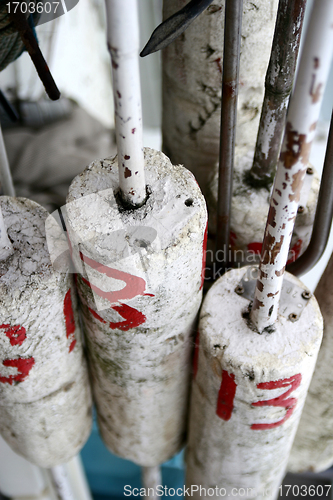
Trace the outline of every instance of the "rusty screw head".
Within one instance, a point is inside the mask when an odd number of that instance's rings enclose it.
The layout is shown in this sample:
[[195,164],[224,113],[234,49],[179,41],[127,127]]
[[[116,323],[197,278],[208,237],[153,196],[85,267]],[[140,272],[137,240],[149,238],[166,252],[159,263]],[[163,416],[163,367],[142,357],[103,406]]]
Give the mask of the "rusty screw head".
[[314,171],[312,167],[308,167],[306,171],[307,174],[309,175],[313,175]]
[[244,289],[242,285],[238,285],[235,289],[235,292],[240,295],[242,295],[244,293]]
[[289,320],[292,322],[296,322],[298,319],[298,315],[295,313],[290,313],[289,316]]
[[307,300],[309,300],[311,297],[311,293],[308,291],[303,291],[302,293],[302,297]]
[[300,205],[298,208],[297,213],[300,214],[304,213],[305,208],[303,208],[305,207]]

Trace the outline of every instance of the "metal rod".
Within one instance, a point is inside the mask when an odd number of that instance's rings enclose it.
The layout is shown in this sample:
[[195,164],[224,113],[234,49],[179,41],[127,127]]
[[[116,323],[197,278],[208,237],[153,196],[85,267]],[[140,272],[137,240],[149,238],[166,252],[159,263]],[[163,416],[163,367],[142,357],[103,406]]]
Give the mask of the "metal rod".
[[154,466],[152,467],[141,467],[142,479],[142,484],[145,489],[147,493],[146,498],[148,500],[157,500],[159,497],[157,487],[162,485],[161,466]]
[[188,4],[163,22],[154,30],[150,38],[140,54],[141,58],[150,54],[166,47],[185,31],[194,20],[211,4],[213,0],[191,0]]
[[0,174],[1,194],[9,196],[15,196],[15,192],[13,183],[9,164],[5,146],[2,133],[1,124],[0,127]]
[[47,93],[51,100],[58,100],[60,96],[60,92],[56,85],[51,73],[40,49],[34,34],[24,14],[18,9],[14,12],[16,2],[10,0],[12,7],[8,14],[15,27],[19,33],[27,51],[30,56],[38,74],[44,86]]
[[253,324],[260,333],[265,329],[273,325],[277,318],[279,301],[288,253],[302,187],[308,164],[308,160],[317,122],[319,115],[323,92],[327,81],[333,49],[333,2],[329,0],[315,0],[305,40],[294,92],[289,105],[286,128],[276,176],[270,201],[270,205],[260,262],[260,273],[256,285],[254,300],[250,316]]
[[76,500],[73,493],[72,487],[69,480],[67,472],[64,465],[58,465],[46,470],[50,476],[51,482],[56,492],[57,496],[57,500]]
[[16,110],[7,99],[3,92],[2,92],[0,88],[0,103],[2,106],[7,115],[12,122],[16,122],[19,120],[19,116]]
[[253,164],[249,174],[249,182],[257,186],[270,186],[273,182],[281,146],[289,97],[292,89],[295,71],[306,4],[306,0],[280,0],[277,17],[271,55],[265,81],[265,92],[257,138]]
[[139,46],[138,12],[136,0],[106,0],[106,6],[108,37],[108,48],[111,56],[116,133],[118,155],[119,181],[121,197],[124,207],[133,208],[143,205],[146,199],[142,129],[141,95],[140,86],[139,60],[138,56]]
[[216,244],[216,252],[222,250],[225,258],[222,265],[225,269],[228,265],[230,222],[230,210],[231,206],[235,140],[239,75],[239,68],[241,37],[242,12],[243,0],[226,0],[225,15],[224,39],[222,85],[221,123],[220,134],[219,175],[217,213]]
[[320,188],[313,229],[310,242],[305,252],[295,261],[287,266],[287,271],[297,276],[303,275],[316,265],[323,254],[327,245],[330,233],[333,215],[333,128],[333,112],[332,114],[330,128]]

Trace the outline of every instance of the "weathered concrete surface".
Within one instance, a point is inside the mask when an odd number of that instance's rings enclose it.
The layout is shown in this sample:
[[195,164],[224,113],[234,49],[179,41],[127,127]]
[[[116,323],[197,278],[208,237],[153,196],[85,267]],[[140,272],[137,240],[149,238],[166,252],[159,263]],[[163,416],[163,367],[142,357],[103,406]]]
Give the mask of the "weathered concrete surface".
[[333,353],[333,296],[332,291],[333,259],[332,256],[315,292],[324,320],[324,335],[315,370],[309,389],[301,419],[292,449],[288,465],[288,469],[293,472],[309,471],[316,472],[328,469],[333,463],[333,406],[332,401],[333,375],[332,371]]
[[145,206],[128,212],[117,205],[118,177],[117,158],[94,161],[71,185],[67,201],[67,227],[72,249],[74,263],[79,271],[78,286],[81,300],[94,394],[102,438],[111,451],[144,466],[154,466],[170,458],[183,445],[186,426],[193,329],[201,298],[204,235],[207,223],[205,201],[192,174],[180,166],[173,166],[165,155],[145,147],[145,173],[149,196]]
[[[310,299],[299,320],[293,323],[280,315],[272,333],[257,334],[248,325],[248,300],[234,292],[246,269],[242,268],[227,273],[215,283],[206,296],[200,315],[198,348],[194,358],[194,376],[190,412],[186,486],[199,485],[206,488],[213,487],[225,488],[228,494],[234,498],[274,499],[284,475],[289,455],[314,367],[321,340],[323,325],[319,308],[314,296]],[[304,288],[298,279],[287,273],[288,280]],[[232,488],[246,488],[246,493],[242,490],[232,492]],[[200,498],[199,492],[192,497]],[[210,498],[220,498],[217,494]]]
[[[222,78],[224,23],[224,0],[216,0],[204,11],[182,35],[165,49],[162,54],[163,68],[163,149],[174,164],[181,163],[194,173],[205,195],[206,189],[207,177],[218,161],[219,148],[220,110]],[[242,27],[242,39],[240,65],[240,83],[237,114],[236,143],[236,163],[250,149],[254,149],[264,93],[264,81],[269,59],[275,24],[278,0],[244,0]],[[186,4],[187,0],[165,0],[163,16],[167,18]]]
[[[230,243],[233,251],[241,250],[235,255],[239,262],[255,262],[252,257],[257,252],[259,260],[269,207],[270,193],[266,188],[252,188],[244,180],[252,164],[253,153],[249,153],[240,159],[237,168],[234,173],[233,192],[230,221],[231,236]],[[309,165],[311,174],[306,174],[299,204],[304,209],[300,209],[297,215],[290,247],[289,258],[291,262],[304,252],[308,245],[310,240],[319,190],[319,176],[313,167]],[[215,173],[210,179],[208,186],[207,202],[209,211],[209,230],[212,235],[216,230],[216,215],[218,180],[218,173],[216,168]]]
[[1,197],[0,203],[14,252],[9,258],[0,262],[0,433],[15,451],[30,461],[43,467],[50,467],[67,461],[80,451],[90,432],[91,424],[91,397],[78,322],[76,294],[69,274],[55,272],[52,267],[45,238],[45,223],[48,213],[36,203],[23,198]]

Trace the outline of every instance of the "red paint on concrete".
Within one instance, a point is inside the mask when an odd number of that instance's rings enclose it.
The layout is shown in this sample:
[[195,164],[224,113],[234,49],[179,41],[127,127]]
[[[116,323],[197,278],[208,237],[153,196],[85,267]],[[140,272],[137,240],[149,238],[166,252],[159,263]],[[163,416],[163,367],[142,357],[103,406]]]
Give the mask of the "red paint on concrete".
[[69,347],[69,352],[72,352],[76,344],[76,339],[72,341]]
[[120,290],[108,292],[103,291],[83,278],[83,281],[87,284],[101,297],[106,299],[111,303],[115,303],[121,300],[128,300],[140,295],[144,295],[146,284],[144,279],[109,267],[98,263],[96,261],[85,256],[80,252],[81,260],[97,271],[111,278],[125,282],[126,286]]
[[12,346],[17,345],[22,345],[22,344],[26,338],[26,329],[20,325],[10,326],[12,325],[6,324],[1,324],[0,328],[5,329],[5,335],[10,339],[10,343]]
[[257,255],[261,255],[262,246],[262,242],[252,242],[247,245],[248,251],[249,251]]
[[101,322],[106,324],[107,322],[100,316],[99,316],[97,312],[92,309],[93,308],[88,307],[89,310],[93,316]]
[[13,367],[17,368],[18,372],[16,375],[11,375],[8,377],[0,377],[0,383],[9,383],[11,386],[13,382],[23,382],[29,374],[30,370],[34,366],[35,362],[34,357],[29,358],[7,359],[3,361],[3,366],[8,367]]
[[64,303],[64,312],[66,328],[66,334],[67,338],[75,332],[75,322],[73,309],[72,305],[71,294],[71,290],[69,289],[66,294],[65,296]]
[[112,308],[120,314],[125,320],[121,322],[110,322],[110,329],[119,329],[123,331],[127,331],[132,328],[139,326],[146,321],[146,316],[142,313],[126,304],[121,304],[118,306],[112,306]]
[[279,396],[275,398],[269,400],[259,401],[251,404],[254,406],[276,406],[286,408],[287,410],[286,414],[283,419],[282,419],[277,422],[266,424],[253,424],[250,429],[257,430],[262,430],[271,429],[282,425],[285,421],[289,419],[292,414],[297,403],[297,398],[287,398],[291,393],[298,388],[301,382],[302,378],[301,374],[296,374],[290,378],[258,384],[256,388],[266,390],[271,390],[279,388],[284,388],[290,386],[290,389],[285,392]]
[[208,224],[207,222],[204,235],[203,246],[202,268],[201,279],[201,283],[200,290],[201,290],[204,284],[205,275],[206,257],[207,242],[208,234]]
[[199,341],[200,343],[199,334],[199,330],[198,330],[196,335],[194,352],[193,361],[193,377],[195,380],[197,373],[198,368],[199,352]]
[[226,421],[230,420],[232,415],[234,398],[235,396],[237,385],[235,382],[235,374],[229,374],[226,370],[222,370],[222,379],[220,388],[218,396],[216,413],[218,417]]

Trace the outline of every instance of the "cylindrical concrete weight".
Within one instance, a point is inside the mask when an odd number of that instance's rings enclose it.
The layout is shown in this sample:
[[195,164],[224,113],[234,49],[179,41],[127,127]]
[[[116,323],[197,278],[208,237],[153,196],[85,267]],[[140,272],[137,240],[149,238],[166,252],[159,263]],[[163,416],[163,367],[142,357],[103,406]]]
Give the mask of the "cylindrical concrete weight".
[[[163,139],[163,149],[174,164],[181,163],[194,173],[205,195],[206,191],[207,176],[213,169],[218,160],[220,139],[219,134],[220,128],[224,25],[224,0],[217,0],[208,7],[181,36],[163,50],[163,119],[162,123]],[[278,0],[244,0],[240,66],[240,79],[237,114],[236,141],[236,159],[246,153],[249,148],[254,149],[264,93],[264,83],[274,31]],[[188,2],[182,0],[164,0],[164,19],[175,13]]]
[[[230,228],[231,232],[230,239],[232,261],[245,264],[249,264],[259,260],[269,207],[270,193],[266,188],[250,186],[243,180],[252,165],[253,157],[251,153],[240,159],[234,174],[232,203],[230,221]],[[288,263],[296,260],[306,249],[310,241],[315,214],[319,190],[319,176],[315,169],[309,164],[303,187],[291,242]],[[209,230],[211,234],[215,234],[216,228],[217,199],[218,185],[218,172],[216,167],[215,173],[211,178],[208,184],[207,204],[210,216],[209,221]]]
[[[273,331],[264,333],[260,335],[252,330],[249,324],[249,300],[235,292],[246,270],[242,268],[227,273],[215,283],[206,296],[200,315],[199,332],[194,360],[194,376],[191,399],[187,459],[187,488],[193,485],[194,499],[205,496],[199,487],[224,489],[226,495],[238,499],[242,498],[275,499],[284,474],[290,449],[294,438],[321,341],[323,324],[319,308],[314,297],[309,300],[298,321],[294,322],[280,315]],[[291,285],[306,289],[298,279],[287,273],[286,278]],[[213,495],[207,494],[212,498],[219,498],[221,494],[215,491]]]
[[130,211],[117,204],[118,192],[118,172],[117,157],[94,162],[72,182],[67,200],[67,228],[71,244],[74,263],[79,272],[78,287],[82,306],[93,387],[101,433],[105,443],[112,452],[147,467],[158,465],[172,456],[183,444],[186,425],[193,329],[202,295],[202,273],[205,235],[207,220],[205,201],[192,174],[180,166],[173,166],[164,154],[145,147],[145,174],[149,196],[144,206]]
[[318,301],[324,320],[324,331],[323,340],[312,380],[309,389],[300,422],[292,448],[288,465],[288,469],[293,472],[311,471],[318,472],[328,469],[333,463],[333,407],[332,403],[333,395],[333,375],[332,371],[333,355],[333,295],[332,290],[333,268],[333,256],[328,265],[315,291],[315,295]]
[[52,268],[45,236],[45,221],[49,214],[35,202],[22,198],[1,197],[0,202],[8,234],[15,252],[8,258],[0,262],[0,412],[0,433],[12,448],[31,462],[43,467],[52,467],[67,461],[79,452],[89,435],[92,421],[91,410],[91,396],[80,336],[76,294],[69,273],[58,273]]

